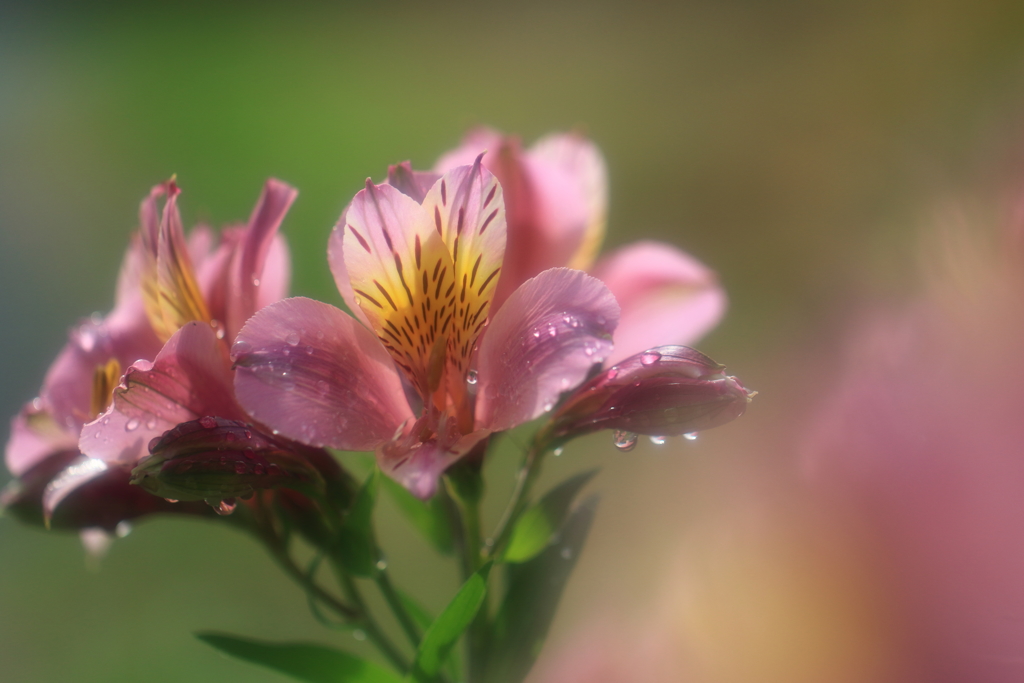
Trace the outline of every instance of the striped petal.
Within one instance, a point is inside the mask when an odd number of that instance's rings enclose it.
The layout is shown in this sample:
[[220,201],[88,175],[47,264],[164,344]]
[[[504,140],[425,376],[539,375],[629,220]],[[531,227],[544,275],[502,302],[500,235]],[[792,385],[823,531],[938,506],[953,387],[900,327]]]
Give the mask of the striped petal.
[[604,361],[612,351],[611,336],[619,319],[619,308],[613,296],[600,281],[580,271],[560,268],[546,271],[526,282],[510,296],[491,322],[480,346],[478,369],[480,386],[476,406],[476,426],[496,431],[505,430],[535,418],[553,407],[561,394],[583,382],[593,366]]
[[389,185],[374,186],[368,179],[366,187],[355,196],[346,213],[343,237],[343,258],[356,305],[360,307],[377,336],[422,396],[429,396],[440,387],[444,372],[445,349],[452,330],[456,292],[452,260],[433,221],[420,204]]
[[434,185],[424,198],[423,207],[432,218],[451,255],[455,273],[455,287],[448,303],[454,313],[448,351],[451,386],[463,387],[471,356],[477,339],[491,313],[490,308],[499,277],[504,256],[506,229],[504,204],[501,188],[496,178],[482,166],[482,153],[471,166],[461,166],[443,175]]
[[[141,235],[147,259],[142,285],[145,308],[153,328],[162,341],[166,341],[185,323],[195,321],[209,322],[210,317],[199,289],[183,233],[180,215],[175,202],[180,191],[172,180],[155,188],[144,202],[140,211]],[[158,230],[153,233],[153,220],[156,210],[156,199],[163,194],[167,195]]]

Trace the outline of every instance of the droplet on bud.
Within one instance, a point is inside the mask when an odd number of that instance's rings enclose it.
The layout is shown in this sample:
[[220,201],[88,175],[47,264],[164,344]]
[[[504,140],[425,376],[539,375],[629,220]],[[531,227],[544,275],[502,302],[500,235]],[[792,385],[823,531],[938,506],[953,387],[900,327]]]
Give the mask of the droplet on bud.
[[622,430],[617,430],[613,432],[613,442],[615,447],[619,450],[625,452],[633,450],[637,444],[638,440],[638,435],[635,433]]
[[140,420],[137,418],[131,418],[125,425],[125,431],[131,432],[137,429],[140,425]]
[[300,341],[300,336],[295,332],[291,332],[285,337],[285,341],[288,345],[293,347],[298,345]]
[[556,448],[552,451],[553,455],[557,457],[562,455],[564,451],[564,447],[560,447]]
[[476,385],[478,382],[478,374],[476,370],[469,370],[466,377],[466,382],[471,385]]
[[698,436],[699,435],[695,432],[689,432],[691,433],[687,433],[683,434],[683,438],[689,441],[693,441],[697,440]]
[[218,515],[225,516],[232,514],[235,510],[237,506],[237,502],[233,499],[215,500],[207,499],[207,503],[211,506]]
[[653,349],[647,351],[642,354],[640,359],[642,365],[647,366],[653,365],[661,359],[661,353]]
[[652,444],[660,446],[666,444],[666,436],[661,436],[652,435],[648,438]]

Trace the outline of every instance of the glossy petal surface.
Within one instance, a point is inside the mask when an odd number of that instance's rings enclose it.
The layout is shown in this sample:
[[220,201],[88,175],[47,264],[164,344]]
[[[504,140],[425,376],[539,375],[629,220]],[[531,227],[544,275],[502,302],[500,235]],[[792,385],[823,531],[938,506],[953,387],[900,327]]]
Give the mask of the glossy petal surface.
[[554,406],[560,394],[580,384],[593,366],[605,360],[612,351],[611,337],[619,318],[619,308],[613,296],[601,282],[579,271],[561,268],[546,271],[528,281],[513,293],[493,319],[480,345],[478,371],[480,384],[476,407],[477,425],[496,431],[505,430],[532,419]]
[[175,333],[152,362],[138,361],[126,370],[121,386],[114,391],[114,400],[107,412],[83,428],[80,443],[81,452],[89,456],[113,463],[132,464],[147,453],[150,440],[178,424],[205,416],[245,418],[234,398],[230,366],[224,348],[208,324],[195,322],[186,325]]
[[669,344],[693,344],[717,324],[723,315],[727,305],[725,293],[718,283],[715,273],[692,257],[669,245],[655,242],[639,242],[620,249],[601,260],[593,274],[603,281],[615,296],[622,310],[620,324],[615,337],[615,351],[607,362],[614,363],[653,346]]
[[400,378],[390,357],[372,333],[337,308],[305,298],[292,298],[273,304],[257,313],[242,329],[232,349],[235,366],[235,385],[239,401],[252,417],[288,437],[307,444],[349,450],[372,450],[392,437],[398,427],[413,417],[404,396]]

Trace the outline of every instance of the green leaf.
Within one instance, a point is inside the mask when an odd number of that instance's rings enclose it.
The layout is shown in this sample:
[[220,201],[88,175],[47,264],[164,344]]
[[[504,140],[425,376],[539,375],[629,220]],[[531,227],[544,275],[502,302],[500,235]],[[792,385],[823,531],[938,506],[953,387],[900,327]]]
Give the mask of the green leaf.
[[561,596],[578,559],[594,518],[599,497],[595,495],[585,500],[569,515],[557,536],[541,553],[528,562],[508,566],[508,587],[496,617],[490,640],[487,677],[488,683],[519,683],[525,678],[539,653],[556,611]]
[[197,638],[222,652],[237,658],[272,669],[309,683],[400,683],[401,679],[396,675],[377,665],[344,652],[323,646],[305,643],[276,643],[211,632],[196,633]]
[[[398,590],[398,596],[409,615],[424,632],[434,623],[434,617],[420,604],[405,592]],[[445,662],[445,668],[450,680],[460,680],[461,664],[457,649],[451,648]]]
[[372,524],[372,516],[381,477],[379,470],[375,468],[369,475],[358,493],[352,506],[343,521],[338,538],[338,552],[345,569],[353,575],[364,577],[371,576],[376,570],[378,560]]
[[487,589],[487,579],[492,563],[487,563],[466,581],[455,596],[424,634],[414,662],[411,677],[417,681],[429,681],[436,676],[449,653],[464,631],[469,627],[484,601]]
[[501,559],[509,563],[521,563],[533,558],[543,550],[564,522],[571,505],[580,491],[598,472],[594,469],[576,475],[564,481],[553,488],[535,505],[525,511],[517,522]]
[[447,555],[453,552],[454,544],[445,503],[445,498],[441,495],[435,495],[428,501],[423,501],[410,493],[405,487],[388,477],[382,477],[383,486],[393,499],[399,509],[414,527],[440,552]]

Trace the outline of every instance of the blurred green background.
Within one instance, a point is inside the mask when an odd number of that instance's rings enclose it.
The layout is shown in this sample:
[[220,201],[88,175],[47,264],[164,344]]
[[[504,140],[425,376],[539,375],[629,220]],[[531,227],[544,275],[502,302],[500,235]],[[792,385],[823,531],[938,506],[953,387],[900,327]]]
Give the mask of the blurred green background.
[[[247,218],[266,176],[282,177],[301,192],[283,227],[295,256],[293,292],[339,303],[325,260],[326,237],[341,209],[369,175],[381,180],[388,164],[408,159],[427,168],[473,124],[488,124],[531,140],[547,132],[575,128],[588,132],[607,156],[611,191],[609,247],[647,236],[673,241],[718,270],[731,299],[730,316],[700,347],[763,393],[746,418],[693,444],[617,453],[606,436],[576,443],[548,469],[549,480],[598,463],[606,470],[592,487],[606,494],[594,535],[565,601],[553,638],[565,634],[596,599],[642,597],[672,537],[694,523],[685,501],[708,493],[715,458],[739,457],[730,448],[768,425],[798,349],[826,343],[857,297],[897,292],[907,285],[915,231],[938,197],[980,186],[1013,189],[1024,150],[1024,5],[1018,2],[951,1],[828,3],[795,0],[767,3],[738,0],[659,4],[582,2],[317,4],[294,8],[275,3],[54,6],[3,3],[0,12],[0,414],[11,415],[33,395],[75,320],[110,307],[117,268],[141,198],[152,185],[177,173],[186,225],[202,219],[216,225]],[[223,658],[190,636],[197,629],[222,629],[264,638],[307,638],[361,648],[350,636],[325,631],[308,613],[304,598],[248,539],[215,524],[167,520],[149,521],[115,545],[98,572],[87,570],[77,537],[46,533],[0,518],[0,679],[7,681],[276,681],[282,678]],[[421,557],[428,551],[386,507],[381,522],[396,577],[433,608],[444,605],[455,585],[451,567]],[[513,453],[493,467],[495,497],[508,488]]]

